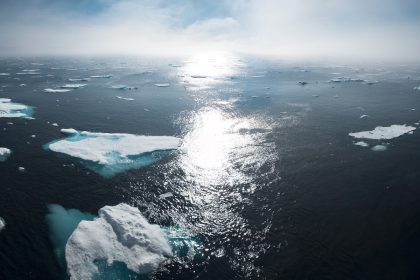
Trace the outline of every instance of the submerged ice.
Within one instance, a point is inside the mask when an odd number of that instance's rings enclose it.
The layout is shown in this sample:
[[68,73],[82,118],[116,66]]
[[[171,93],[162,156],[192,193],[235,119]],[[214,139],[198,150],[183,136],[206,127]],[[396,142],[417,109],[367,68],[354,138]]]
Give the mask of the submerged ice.
[[78,131],[74,129],[61,129],[62,133],[69,134],[67,138],[49,143],[45,147],[52,151],[69,155],[73,157],[80,158],[87,167],[100,174],[107,177],[134,168],[138,168],[155,162],[160,159],[165,151],[177,149],[180,145],[180,138],[169,136],[151,136],[115,133],[97,133],[85,131]]
[[387,140],[395,138],[411,132],[415,130],[416,128],[412,126],[408,126],[404,124],[405,125],[392,125],[388,127],[381,127],[379,126],[374,129],[375,130],[358,132],[353,133],[349,133],[350,136],[355,138],[362,139],[384,140],[385,139]]
[[0,117],[7,118],[31,118],[32,116],[32,111],[33,111],[31,107],[20,103],[15,103],[10,100],[12,99],[6,98],[0,98]]

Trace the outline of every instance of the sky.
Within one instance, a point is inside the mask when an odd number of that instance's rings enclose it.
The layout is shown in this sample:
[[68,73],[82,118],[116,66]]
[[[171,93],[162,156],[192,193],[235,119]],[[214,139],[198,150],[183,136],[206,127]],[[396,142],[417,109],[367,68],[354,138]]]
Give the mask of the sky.
[[420,1],[415,0],[212,0],[23,0],[0,0],[0,55],[27,54],[31,55],[62,54],[94,54],[173,55],[204,51],[226,51],[284,58],[332,58],[402,60],[420,60]]

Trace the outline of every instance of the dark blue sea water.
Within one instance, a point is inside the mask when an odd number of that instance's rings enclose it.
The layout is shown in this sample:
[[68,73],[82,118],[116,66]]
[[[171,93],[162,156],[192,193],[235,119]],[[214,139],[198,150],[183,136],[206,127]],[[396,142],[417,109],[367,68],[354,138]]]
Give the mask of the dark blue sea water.
[[[405,125],[417,127],[420,117],[420,91],[413,88],[420,85],[420,67],[413,65],[356,65],[296,63],[234,56],[229,54],[203,54],[181,59],[60,57],[56,58],[1,58],[0,74],[0,97],[33,107],[33,119],[17,118],[0,118],[0,146],[12,149],[11,157],[0,163],[0,215],[7,224],[0,232],[0,279],[67,279],[65,263],[57,255],[57,246],[65,241],[53,235],[48,218],[52,205],[60,205],[82,219],[94,217],[103,206],[124,203],[137,207],[150,222],[167,229],[172,227],[188,231],[200,247],[195,255],[180,253],[162,263],[158,269],[147,275],[128,274],[134,279],[420,279],[420,241],[420,135],[418,130],[390,140],[365,140],[369,147],[353,145],[359,140],[348,136],[350,132],[373,130],[376,126]],[[108,177],[81,159],[45,150],[45,144],[64,138],[60,128],[73,128],[81,131],[179,137],[183,140],[180,148],[155,157],[146,164],[122,169]],[[43,90],[69,84],[68,80],[99,75],[112,75],[80,82],[88,85],[68,92],[52,93]],[[72,230],[78,219],[63,220],[63,232]],[[378,152],[370,149],[377,144],[385,145],[387,150]],[[115,88],[122,85],[133,88],[127,90]],[[330,81],[341,77],[355,79]],[[169,191],[173,196],[162,198]]]

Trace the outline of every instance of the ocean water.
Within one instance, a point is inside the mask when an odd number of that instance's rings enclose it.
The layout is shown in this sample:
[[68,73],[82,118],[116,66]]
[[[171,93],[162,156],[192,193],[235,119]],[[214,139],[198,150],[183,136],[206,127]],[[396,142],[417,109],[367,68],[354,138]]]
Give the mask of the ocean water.
[[[0,147],[12,149],[11,155],[0,163],[0,214],[6,225],[0,232],[0,279],[68,279],[62,249],[66,240],[51,234],[60,230],[67,237],[81,219],[93,219],[103,206],[124,203],[137,207],[150,223],[157,224],[170,236],[175,255],[164,262],[152,273],[141,275],[126,271],[124,264],[116,263],[117,270],[100,260],[98,265],[104,273],[102,279],[318,279],[420,279],[420,238],[420,135],[420,91],[414,88],[420,86],[420,67],[416,65],[346,65],[330,63],[287,62],[222,54],[203,54],[185,58],[119,58],[84,57],[2,58],[0,65],[0,80],[0,98],[11,98],[13,102],[30,106],[32,118],[0,118]],[[159,151],[141,164],[114,166],[103,176],[109,166],[102,166],[44,149],[45,144],[64,138],[62,128],[72,128],[82,131],[180,137],[180,149],[168,152]],[[372,131],[376,128],[404,124],[417,129],[391,139],[354,139],[349,133]],[[86,86],[65,92],[44,92],[73,82],[67,79],[85,79]],[[71,215],[55,224],[55,230],[51,230],[51,213],[72,209]],[[185,232],[194,237],[184,243]]]

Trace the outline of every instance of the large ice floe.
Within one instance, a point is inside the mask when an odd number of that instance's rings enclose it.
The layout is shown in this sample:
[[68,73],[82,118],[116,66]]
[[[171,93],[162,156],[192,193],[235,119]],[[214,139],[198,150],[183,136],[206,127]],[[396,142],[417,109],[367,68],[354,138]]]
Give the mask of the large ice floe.
[[19,103],[15,103],[10,100],[12,99],[6,98],[0,98],[0,118],[32,118],[33,111],[32,107]]
[[11,155],[12,151],[10,149],[2,147],[0,147],[0,162],[4,161]]
[[151,136],[116,133],[99,133],[84,131],[78,131],[74,129],[62,129],[61,132],[70,135],[67,138],[52,142],[45,145],[46,148],[52,151],[80,158],[85,166],[107,178],[116,174],[130,169],[142,167],[153,163],[160,159],[171,150],[177,149],[180,145],[181,140],[179,138],[170,136]]
[[412,126],[408,126],[404,124],[405,125],[392,125],[388,127],[383,127],[379,126],[374,129],[375,130],[358,132],[353,133],[349,133],[349,135],[355,138],[362,139],[383,140],[387,140],[391,139],[396,138],[403,135],[415,130],[416,128]]
[[67,272],[72,280],[87,279],[136,279],[135,274],[146,274],[155,270],[163,261],[175,255],[182,257],[193,257],[198,254],[202,247],[201,243],[189,232],[178,227],[162,227],[149,223],[137,208],[122,203],[115,206],[105,206],[99,210],[99,216],[95,218],[90,214],[81,212],[75,209],[65,209],[59,205],[49,205],[50,213],[46,216],[50,231],[50,236],[61,264],[67,267]]

